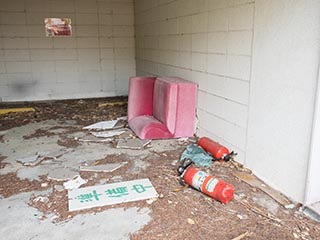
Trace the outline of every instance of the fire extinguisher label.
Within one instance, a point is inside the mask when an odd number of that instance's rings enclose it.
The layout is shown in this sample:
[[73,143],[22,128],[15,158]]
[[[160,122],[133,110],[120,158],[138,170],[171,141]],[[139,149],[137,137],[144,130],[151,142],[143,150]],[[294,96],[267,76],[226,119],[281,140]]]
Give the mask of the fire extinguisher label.
[[216,187],[217,183],[218,183],[218,179],[214,178],[211,178],[208,182],[206,186],[206,190],[209,192],[213,192],[215,187]]
[[192,180],[192,186],[196,189],[200,191],[202,190],[202,186],[205,180],[209,175],[207,173],[200,171],[198,171],[194,176]]

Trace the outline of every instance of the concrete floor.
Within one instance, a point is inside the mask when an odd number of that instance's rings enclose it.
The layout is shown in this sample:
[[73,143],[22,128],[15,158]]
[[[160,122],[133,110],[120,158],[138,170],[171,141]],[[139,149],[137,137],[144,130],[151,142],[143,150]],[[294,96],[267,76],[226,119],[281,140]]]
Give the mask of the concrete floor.
[[[133,239],[185,239],[186,236],[201,239],[230,239],[247,232],[250,239],[267,239],[267,236],[275,236],[269,239],[292,239],[292,236],[302,236],[306,239],[316,239],[320,234],[318,225],[308,220],[298,211],[285,209],[267,195],[245,184],[231,174],[238,169],[231,164],[220,164],[210,167],[219,176],[228,179],[236,188],[235,199],[227,205],[223,205],[190,188],[175,192],[179,185],[175,169],[182,149],[189,143],[179,139],[153,141],[143,149],[137,150],[116,148],[117,136],[112,143],[80,142],[80,139],[85,139],[91,136],[90,131],[84,129],[74,121],[64,120],[47,120],[11,128],[0,133],[0,156],[7,156],[0,163],[0,235],[12,240],[19,239],[33,240],[38,239],[108,239],[112,240]],[[67,191],[63,189],[63,183],[79,175],[79,165],[94,163],[98,160],[107,160],[111,156],[118,162],[129,162],[109,176],[97,174],[80,175],[89,181],[87,186],[98,185],[146,177],[150,177],[159,192],[165,196],[153,203],[142,201],[126,204],[114,205],[108,208],[97,208],[86,211],[68,212],[67,199]],[[35,166],[26,166],[16,160],[37,155],[48,156]],[[50,199],[47,202],[34,204],[37,197]],[[280,218],[283,224],[272,222],[273,216]],[[129,132],[120,137],[133,138],[133,134]],[[208,228],[217,238],[205,234]],[[230,231],[225,231],[225,224],[230,225]],[[183,230],[177,223],[184,224]],[[261,231],[261,227],[269,229]]]
[[[78,169],[81,164],[85,162],[87,163],[104,158],[109,155],[124,153],[137,159],[132,168],[127,171],[138,172],[146,167],[148,164],[138,159],[143,159],[149,150],[142,150],[118,149],[110,145],[92,142],[82,144],[75,149],[62,147],[56,143],[62,137],[71,139],[80,138],[86,135],[88,131],[84,130],[67,133],[69,126],[76,127],[73,121],[60,122],[51,120],[38,123],[34,123],[0,132],[4,140],[0,142],[1,156],[8,156],[2,163],[6,164],[4,168],[0,169],[0,175],[12,173],[16,173],[18,178],[38,181],[45,182],[41,177],[45,175],[49,178],[56,179],[63,181],[73,178],[79,174]],[[21,193],[5,198],[1,195],[0,216],[0,236],[10,236],[9,239],[104,239],[108,236],[108,239],[128,239],[130,233],[133,233],[140,229],[151,220],[151,209],[146,207],[142,208],[133,207],[127,208],[116,208],[97,213],[81,214],[76,216],[70,220],[61,222],[57,224],[52,221],[57,217],[53,214],[46,215],[37,209],[28,205],[32,195],[46,195],[53,191],[51,187],[42,191],[21,192]],[[44,161],[35,166],[24,166],[15,160],[34,155],[38,153],[42,155],[49,154],[60,150],[64,154],[55,160],[50,160]],[[168,149],[170,140],[158,142],[152,145],[154,151]],[[36,137],[28,139],[23,138],[33,133],[39,129],[53,133],[52,135]],[[121,180],[121,176],[115,176],[114,179]]]

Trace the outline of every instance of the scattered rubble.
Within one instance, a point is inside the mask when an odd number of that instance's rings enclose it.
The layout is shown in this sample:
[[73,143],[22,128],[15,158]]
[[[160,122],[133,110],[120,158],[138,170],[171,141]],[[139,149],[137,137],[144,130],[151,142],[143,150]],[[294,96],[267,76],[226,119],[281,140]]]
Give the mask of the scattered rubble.
[[287,206],[293,203],[283,195],[279,192],[268,186],[262,181],[252,174],[242,173],[234,173],[234,175],[240,179],[253,187],[257,188],[261,190],[270,196],[275,200],[281,204],[283,206]]
[[75,138],[76,141],[85,142],[98,142],[102,143],[114,141],[113,140],[112,138],[101,138],[91,135],[87,135],[81,138]]
[[58,150],[53,152],[43,153],[38,153],[38,152],[33,155],[26,157],[16,159],[16,161],[21,163],[25,166],[35,166],[42,162],[44,160],[56,160],[64,154],[68,152],[66,149],[60,149]]
[[129,162],[121,162],[123,163],[118,163],[102,164],[90,166],[80,166],[79,169],[80,172],[112,172],[118,169],[124,165],[128,163]]
[[0,169],[4,168],[8,163],[4,163],[3,160],[4,160],[8,157],[0,155]]
[[[149,239],[185,239],[189,238],[216,239],[315,239],[320,239],[320,224],[303,215],[303,210],[299,211],[299,207],[291,203],[284,208],[270,196],[259,190],[257,186],[246,184],[235,175],[251,172],[239,163],[232,161],[223,164],[213,163],[210,167],[201,169],[211,173],[215,176],[220,177],[234,185],[236,190],[235,197],[228,205],[224,205],[189,188],[180,186],[176,169],[179,163],[179,158],[183,150],[190,141],[186,139],[153,141],[148,147],[143,146],[138,152],[131,148],[117,148],[117,143],[122,139],[137,139],[130,130],[111,137],[102,137],[95,136],[88,131],[82,130],[82,127],[93,123],[117,118],[116,128],[125,124],[125,119],[117,119],[126,114],[126,105],[119,105],[98,107],[97,100],[89,100],[81,101],[74,101],[57,101],[53,103],[38,103],[32,106],[37,110],[33,112],[0,114],[0,130],[8,129],[34,122],[39,122],[49,119],[57,119],[57,123],[52,123],[51,127],[43,128],[38,131],[33,129],[26,133],[22,147],[30,146],[25,156],[30,156],[32,146],[43,157],[41,150],[45,144],[54,138],[55,149],[59,149],[59,145],[69,152],[62,152],[60,157],[53,152],[47,151],[47,161],[42,161],[34,166],[25,166],[16,162],[23,154],[14,153],[13,157],[4,152],[0,159],[0,192],[2,209],[7,222],[11,211],[17,207],[15,214],[33,217],[35,224],[45,224],[50,223],[49,227],[59,231],[51,222],[58,223],[62,226],[67,223],[71,223],[78,227],[80,222],[86,226],[97,227],[87,222],[101,222],[109,217],[109,211],[113,211],[114,216],[120,216],[114,221],[141,216],[148,216],[147,225],[139,226],[136,230],[141,230],[130,235],[130,239],[134,240]],[[80,186],[77,190],[93,187],[97,189],[102,185],[120,183],[137,179],[148,178],[159,194],[159,198],[149,198],[144,201],[130,202],[92,208],[72,212],[68,211],[68,192],[62,184],[80,178],[87,182]],[[22,169],[33,170],[38,174],[42,173],[38,180],[21,179],[16,175]],[[101,168],[107,166],[111,168],[109,164],[114,164],[120,167],[108,172],[100,171],[81,171],[79,167],[84,168],[96,167]],[[111,144],[107,142],[98,143],[90,142],[84,143],[79,140],[84,136],[90,136],[96,139],[110,139]],[[10,143],[5,132],[1,132],[0,149],[8,148]],[[85,153],[93,158],[79,160],[85,148],[90,149]],[[28,191],[27,197],[22,203],[17,196]],[[96,155],[96,151],[101,151],[106,148],[106,154]],[[274,212],[267,203],[271,203],[278,208]],[[134,215],[125,215],[133,209],[138,209]],[[188,226],[181,231],[181,224],[175,223],[183,223]],[[66,129],[66,124],[71,124],[71,128]],[[29,201],[30,209],[24,205]],[[120,129],[103,132],[123,131]],[[28,175],[31,171],[26,171],[24,176]],[[102,131],[95,133],[103,135]],[[48,170],[47,175],[41,175]],[[45,143],[41,144],[42,139]]]
[[92,132],[90,133],[96,137],[101,138],[111,138],[109,137],[120,136],[118,135],[122,134],[126,132],[126,130],[112,130],[114,131],[110,131],[96,132]]
[[16,173],[9,173],[2,175],[0,173],[0,195],[4,196],[6,198],[19,193],[24,192],[29,192],[39,190],[43,190],[43,187],[41,186],[41,182],[36,180],[30,181],[26,179],[21,179],[17,177]]
[[63,184],[64,188],[68,190],[75,189],[79,188],[79,187],[88,182],[88,180],[82,179],[81,176],[77,176],[76,178],[68,181],[64,183]]
[[70,180],[75,178],[79,176],[79,172],[75,170],[68,168],[62,167],[60,168],[56,168],[49,172],[48,176],[47,177],[49,180],[62,181]]
[[119,106],[127,105],[128,102],[126,101],[117,101],[119,102],[114,102],[100,103],[99,102],[98,107],[113,107],[118,105]]
[[117,120],[111,120],[109,121],[104,121],[100,122],[84,127],[83,128],[83,129],[87,129],[91,130],[94,129],[98,130],[113,129],[117,122]]
[[70,138],[67,138],[63,139],[59,139],[57,142],[58,145],[68,148],[75,148],[79,146],[80,144],[77,140]]
[[119,140],[116,147],[119,148],[128,149],[132,149],[139,150],[146,146],[147,145],[152,141],[150,140],[142,140],[138,138],[135,138],[131,139],[119,139]]

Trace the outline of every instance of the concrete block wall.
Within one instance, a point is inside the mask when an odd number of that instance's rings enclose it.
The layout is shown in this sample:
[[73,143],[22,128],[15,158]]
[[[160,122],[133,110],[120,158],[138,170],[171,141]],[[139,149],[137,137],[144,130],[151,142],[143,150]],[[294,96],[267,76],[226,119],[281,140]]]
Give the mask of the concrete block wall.
[[[312,172],[319,162],[319,158],[314,162],[310,162],[311,136],[313,131],[313,117],[315,110],[315,102],[319,81],[320,47],[320,1],[314,0],[297,1],[293,0],[255,0],[255,17],[252,77],[250,88],[250,104],[246,158],[246,164],[260,177],[271,185],[297,201],[304,202],[307,184],[319,186],[319,179],[310,178],[307,174],[308,170]],[[316,139],[320,139],[320,135],[314,135]],[[320,194],[316,200],[320,202]]]
[[[134,11],[133,0],[9,0],[11,1],[0,1],[0,101],[21,101],[59,99],[127,95],[128,77],[135,75]],[[71,18],[72,24],[72,37],[45,37],[44,19],[48,17],[65,18]]]
[[199,84],[197,113],[199,122],[198,127],[198,134],[211,137],[239,153],[237,158],[238,162],[244,162],[245,158],[249,100],[250,78],[252,59],[252,48],[254,13],[254,0],[136,0],[135,5],[136,35],[136,53],[137,75],[179,76]]

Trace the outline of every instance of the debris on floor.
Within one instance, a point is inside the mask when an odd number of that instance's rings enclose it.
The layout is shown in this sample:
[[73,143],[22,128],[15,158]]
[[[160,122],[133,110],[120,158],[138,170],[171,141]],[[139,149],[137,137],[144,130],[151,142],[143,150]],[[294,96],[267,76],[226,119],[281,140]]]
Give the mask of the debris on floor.
[[249,235],[249,232],[246,232],[232,239],[233,240],[241,240],[245,238]]
[[[224,163],[216,163],[206,167],[198,167],[200,171],[208,173],[231,184],[235,187],[234,199],[225,205],[189,187],[181,187],[177,170],[181,154],[189,143],[196,143],[195,139],[167,139],[154,141],[146,147],[136,150],[129,148],[117,148],[117,143],[123,139],[136,139],[135,134],[128,129],[124,133],[110,137],[98,137],[91,134],[124,130],[122,126],[126,126],[126,118],[121,119],[127,112],[126,105],[98,107],[98,102],[125,102],[127,98],[113,98],[111,99],[94,99],[59,101],[27,104],[36,112],[10,113],[0,115],[0,209],[3,214],[0,217],[0,234],[4,235],[9,231],[16,236],[12,239],[45,239],[48,232],[54,231],[54,237],[67,233],[71,240],[79,237],[79,229],[87,229],[80,234],[83,239],[107,237],[111,239],[151,240],[166,239],[247,239],[301,239],[305,240],[320,239],[320,224],[306,216],[307,212],[296,204],[287,209],[267,194],[239,179],[235,174],[251,172],[239,163],[232,160]],[[111,195],[126,192],[122,189],[109,189],[97,190],[103,185],[121,183],[135,179],[149,179],[159,196],[145,199],[141,201],[128,202],[83,209],[79,211],[69,211],[68,202],[68,192],[62,184],[80,178],[88,182],[71,191],[80,191],[77,196],[87,193],[93,197],[91,202],[96,201],[94,189],[98,198]],[[117,119],[116,125],[111,130],[84,130],[83,127],[95,122],[107,121]],[[15,160],[37,154],[48,157],[34,166],[25,166]],[[91,192],[80,192],[89,187],[94,187]],[[181,229],[181,224],[175,223],[182,223],[189,227]],[[83,142],[88,136],[92,141]],[[84,168],[95,171],[80,171]],[[27,107],[17,104],[13,107]],[[115,200],[122,197],[109,197]],[[111,171],[99,171],[103,168]],[[22,229],[18,231],[10,229]]]
[[141,149],[147,145],[152,141],[150,140],[142,140],[138,138],[135,138],[131,139],[119,139],[119,140],[116,147],[118,148],[129,149],[134,149],[138,150]]
[[88,182],[88,180],[80,178],[82,177],[80,176],[75,177],[77,178],[68,181],[64,183],[63,184],[64,188],[68,190],[75,189],[79,188],[79,187]]
[[117,120],[119,121],[124,120],[122,121],[127,121],[127,116],[121,116],[123,117],[118,117]]
[[207,167],[211,165],[212,163],[213,157],[210,155],[200,147],[196,145],[192,144],[191,144],[187,146],[185,150],[182,154],[180,158],[180,162],[181,162],[185,159],[191,159],[193,163],[195,163],[196,166],[202,166]]
[[129,162],[125,162],[121,163],[118,163],[102,164],[90,166],[80,166],[79,169],[80,172],[112,172],[118,169],[124,165],[128,163]]
[[196,222],[192,219],[190,218],[189,217],[187,221],[190,225],[194,225],[195,223]]
[[152,185],[149,179],[141,179],[137,180],[134,180],[123,182],[109,184],[98,186],[94,186],[83,188],[71,190],[68,191],[68,201],[69,211],[74,211],[103,206],[136,201],[153,198],[157,197],[158,195],[156,191]]
[[100,103],[99,102],[98,107],[112,107],[116,105],[122,106],[127,104],[127,101],[120,101],[122,102],[118,101],[120,102],[114,102],[104,103]]
[[64,149],[59,149],[59,150],[51,152],[46,152],[48,153],[42,152],[44,153],[38,153],[38,152],[33,155],[26,157],[16,159],[16,161],[21,163],[25,166],[35,166],[45,160],[55,160],[64,154],[68,152],[68,150]]
[[25,166],[34,166],[40,163],[41,159],[42,159],[38,153],[35,154],[27,157],[21,158],[16,159],[16,161],[21,163]]
[[79,174],[76,170],[64,167],[59,167],[61,168],[56,168],[49,172],[47,177],[49,180],[62,181],[70,180],[76,178]]
[[87,129],[91,130],[94,129],[99,130],[110,129],[115,128],[113,127],[117,124],[118,120],[111,120],[107,121],[103,121],[84,127],[83,128],[83,129]]
[[268,186],[262,181],[255,176],[251,174],[245,173],[234,173],[234,176],[238,177],[241,180],[245,182],[251,186],[257,188],[261,190],[270,196],[279,203],[283,206],[288,206],[292,204],[292,202],[287,198],[279,192]]
[[98,137],[91,135],[86,135],[80,138],[76,137],[75,138],[76,141],[85,142],[99,142],[101,143],[114,141],[113,140],[112,138],[104,138]]
[[101,138],[108,138],[121,135],[122,134],[126,132],[126,130],[112,130],[114,131],[108,131],[96,132],[92,132],[90,133],[96,137]]

